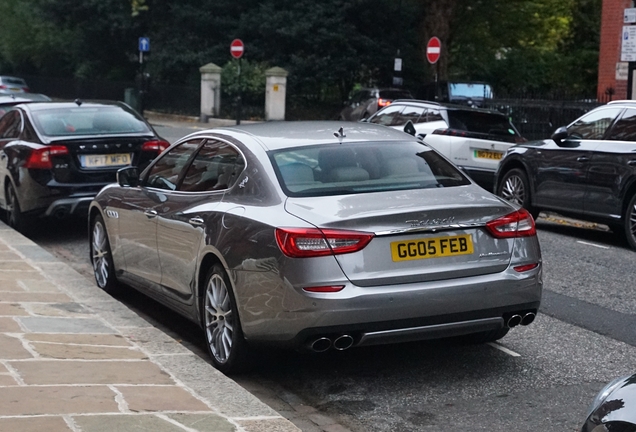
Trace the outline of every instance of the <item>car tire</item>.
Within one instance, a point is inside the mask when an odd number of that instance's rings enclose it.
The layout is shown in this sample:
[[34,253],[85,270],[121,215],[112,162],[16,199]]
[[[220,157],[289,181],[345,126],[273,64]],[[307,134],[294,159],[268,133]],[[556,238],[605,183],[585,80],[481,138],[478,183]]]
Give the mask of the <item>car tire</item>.
[[459,340],[464,343],[477,344],[481,344],[485,343],[494,342],[501,339],[506,336],[510,329],[508,327],[504,327],[499,329],[474,333],[462,336],[459,337]]
[[636,250],[636,193],[630,199],[627,206],[626,206],[623,225],[625,237],[631,249]]
[[247,365],[247,344],[244,338],[238,314],[238,309],[227,274],[220,264],[215,264],[208,271],[205,281],[202,305],[202,323],[208,352],[215,367],[223,373],[234,373],[244,371]]
[[536,219],[541,211],[531,206],[531,197],[530,184],[527,176],[523,169],[515,168],[506,172],[499,183],[497,193],[497,195],[512,203],[520,205],[524,208]]
[[20,232],[25,233],[29,228],[28,218],[22,213],[21,209],[14,186],[10,182],[5,190],[6,210],[6,219],[9,226]]
[[94,276],[98,287],[111,294],[118,291],[119,285],[116,276],[112,253],[105,224],[102,215],[98,215],[92,220],[90,234],[90,258],[93,269]]

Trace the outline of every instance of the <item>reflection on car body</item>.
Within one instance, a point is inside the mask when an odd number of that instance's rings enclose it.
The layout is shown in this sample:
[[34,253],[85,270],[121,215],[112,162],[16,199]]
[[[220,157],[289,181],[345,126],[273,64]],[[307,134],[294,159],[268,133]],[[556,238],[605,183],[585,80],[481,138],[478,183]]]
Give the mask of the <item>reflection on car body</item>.
[[122,289],[122,283],[140,290],[185,315],[202,327],[214,366],[226,372],[240,368],[248,356],[248,346],[266,344],[322,351],[360,346],[460,335],[480,342],[501,339],[512,326],[531,323],[539,307],[542,284],[541,256],[533,220],[528,213],[481,189],[434,150],[402,132],[375,125],[353,123],[338,135],[342,122],[275,122],[195,132],[176,143],[139,175],[135,167],[120,169],[117,184],[104,187],[90,207],[91,257],[98,286],[107,290]]

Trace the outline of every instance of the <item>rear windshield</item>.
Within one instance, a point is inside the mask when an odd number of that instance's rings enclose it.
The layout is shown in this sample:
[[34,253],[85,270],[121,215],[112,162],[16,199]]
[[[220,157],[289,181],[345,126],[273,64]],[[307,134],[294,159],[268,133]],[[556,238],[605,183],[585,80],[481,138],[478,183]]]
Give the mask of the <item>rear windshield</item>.
[[449,85],[450,91],[450,95],[454,97],[486,98],[493,98],[492,91],[490,85],[484,84],[460,83],[452,83]]
[[116,106],[94,107],[80,107],[56,108],[34,111],[33,116],[35,124],[39,131],[45,135],[50,136],[91,135],[108,135],[144,133],[151,132],[145,122],[132,113]]
[[277,173],[278,179],[287,196],[296,197],[322,196],[365,193],[398,190],[449,187],[453,187],[470,184],[469,180],[454,166],[429,147],[414,141],[405,142],[372,142],[313,146],[293,148],[270,152],[270,157]]
[[22,85],[22,86],[26,85],[26,83],[23,79],[10,77],[3,77],[1,80],[2,82],[7,84]]
[[493,135],[501,135],[514,137],[519,135],[519,133],[505,116],[491,113],[469,110],[447,110],[449,122],[449,128],[484,134]]
[[411,99],[412,97],[410,93],[406,91],[394,90],[381,90],[379,93],[379,97],[385,99],[389,99],[393,100],[400,99]]

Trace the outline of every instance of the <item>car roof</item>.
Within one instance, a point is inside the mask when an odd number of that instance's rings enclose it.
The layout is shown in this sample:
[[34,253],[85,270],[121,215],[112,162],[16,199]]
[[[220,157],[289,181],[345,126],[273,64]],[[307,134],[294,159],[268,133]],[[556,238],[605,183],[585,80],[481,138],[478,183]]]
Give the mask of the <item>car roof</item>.
[[616,101],[611,101],[606,104],[607,105],[617,105],[636,106],[636,100],[614,100]]
[[14,93],[5,95],[0,94],[0,104],[9,103],[13,104],[30,102],[37,101],[50,101],[51,99],[47,96],[42,94],[36,93]]
[[415,138],[401,131],[374,124],[337,121],[292,121],[284,122],[268,122],[219,128],[199,132],[194,135],[228,132],[238,138],[238,135],[247,135],[258,141],[268,150],[275,150],[293,147],[327,144],[334,144],[340,141],[338,137],[340,127],[344,136],[340,142],[344,143],[412,140]]
[[504,114],[497,111],[483,108],[475,108],[464,105],[445,103],[440,103],[433,101],[429,101],[413,99],[398,99],[393,101],[391,105],[400,104],[418,106],[416,105],[434,106],[443,108],[449,110],[459,110],[464,111],[479,112],[498,115],[504,116]]
[[31,102],[24,105],[24,108],[34,112],[37,111],[59,108],[95,107],[106,106],[115,106],[122,107],[122,103],[117,101],[82,101],[78,100],[76,101],[53,101]]

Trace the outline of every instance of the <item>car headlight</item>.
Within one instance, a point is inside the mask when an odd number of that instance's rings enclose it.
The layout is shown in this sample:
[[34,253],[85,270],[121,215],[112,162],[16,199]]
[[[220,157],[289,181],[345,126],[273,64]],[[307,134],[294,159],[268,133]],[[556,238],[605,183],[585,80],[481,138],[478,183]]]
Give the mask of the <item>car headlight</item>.
[[612,381],[605,386],[596,396],[590,406],[586,417],[588,417],[602,405],[611,393],[623,383],[630,376],[626,376],[617,378]]

